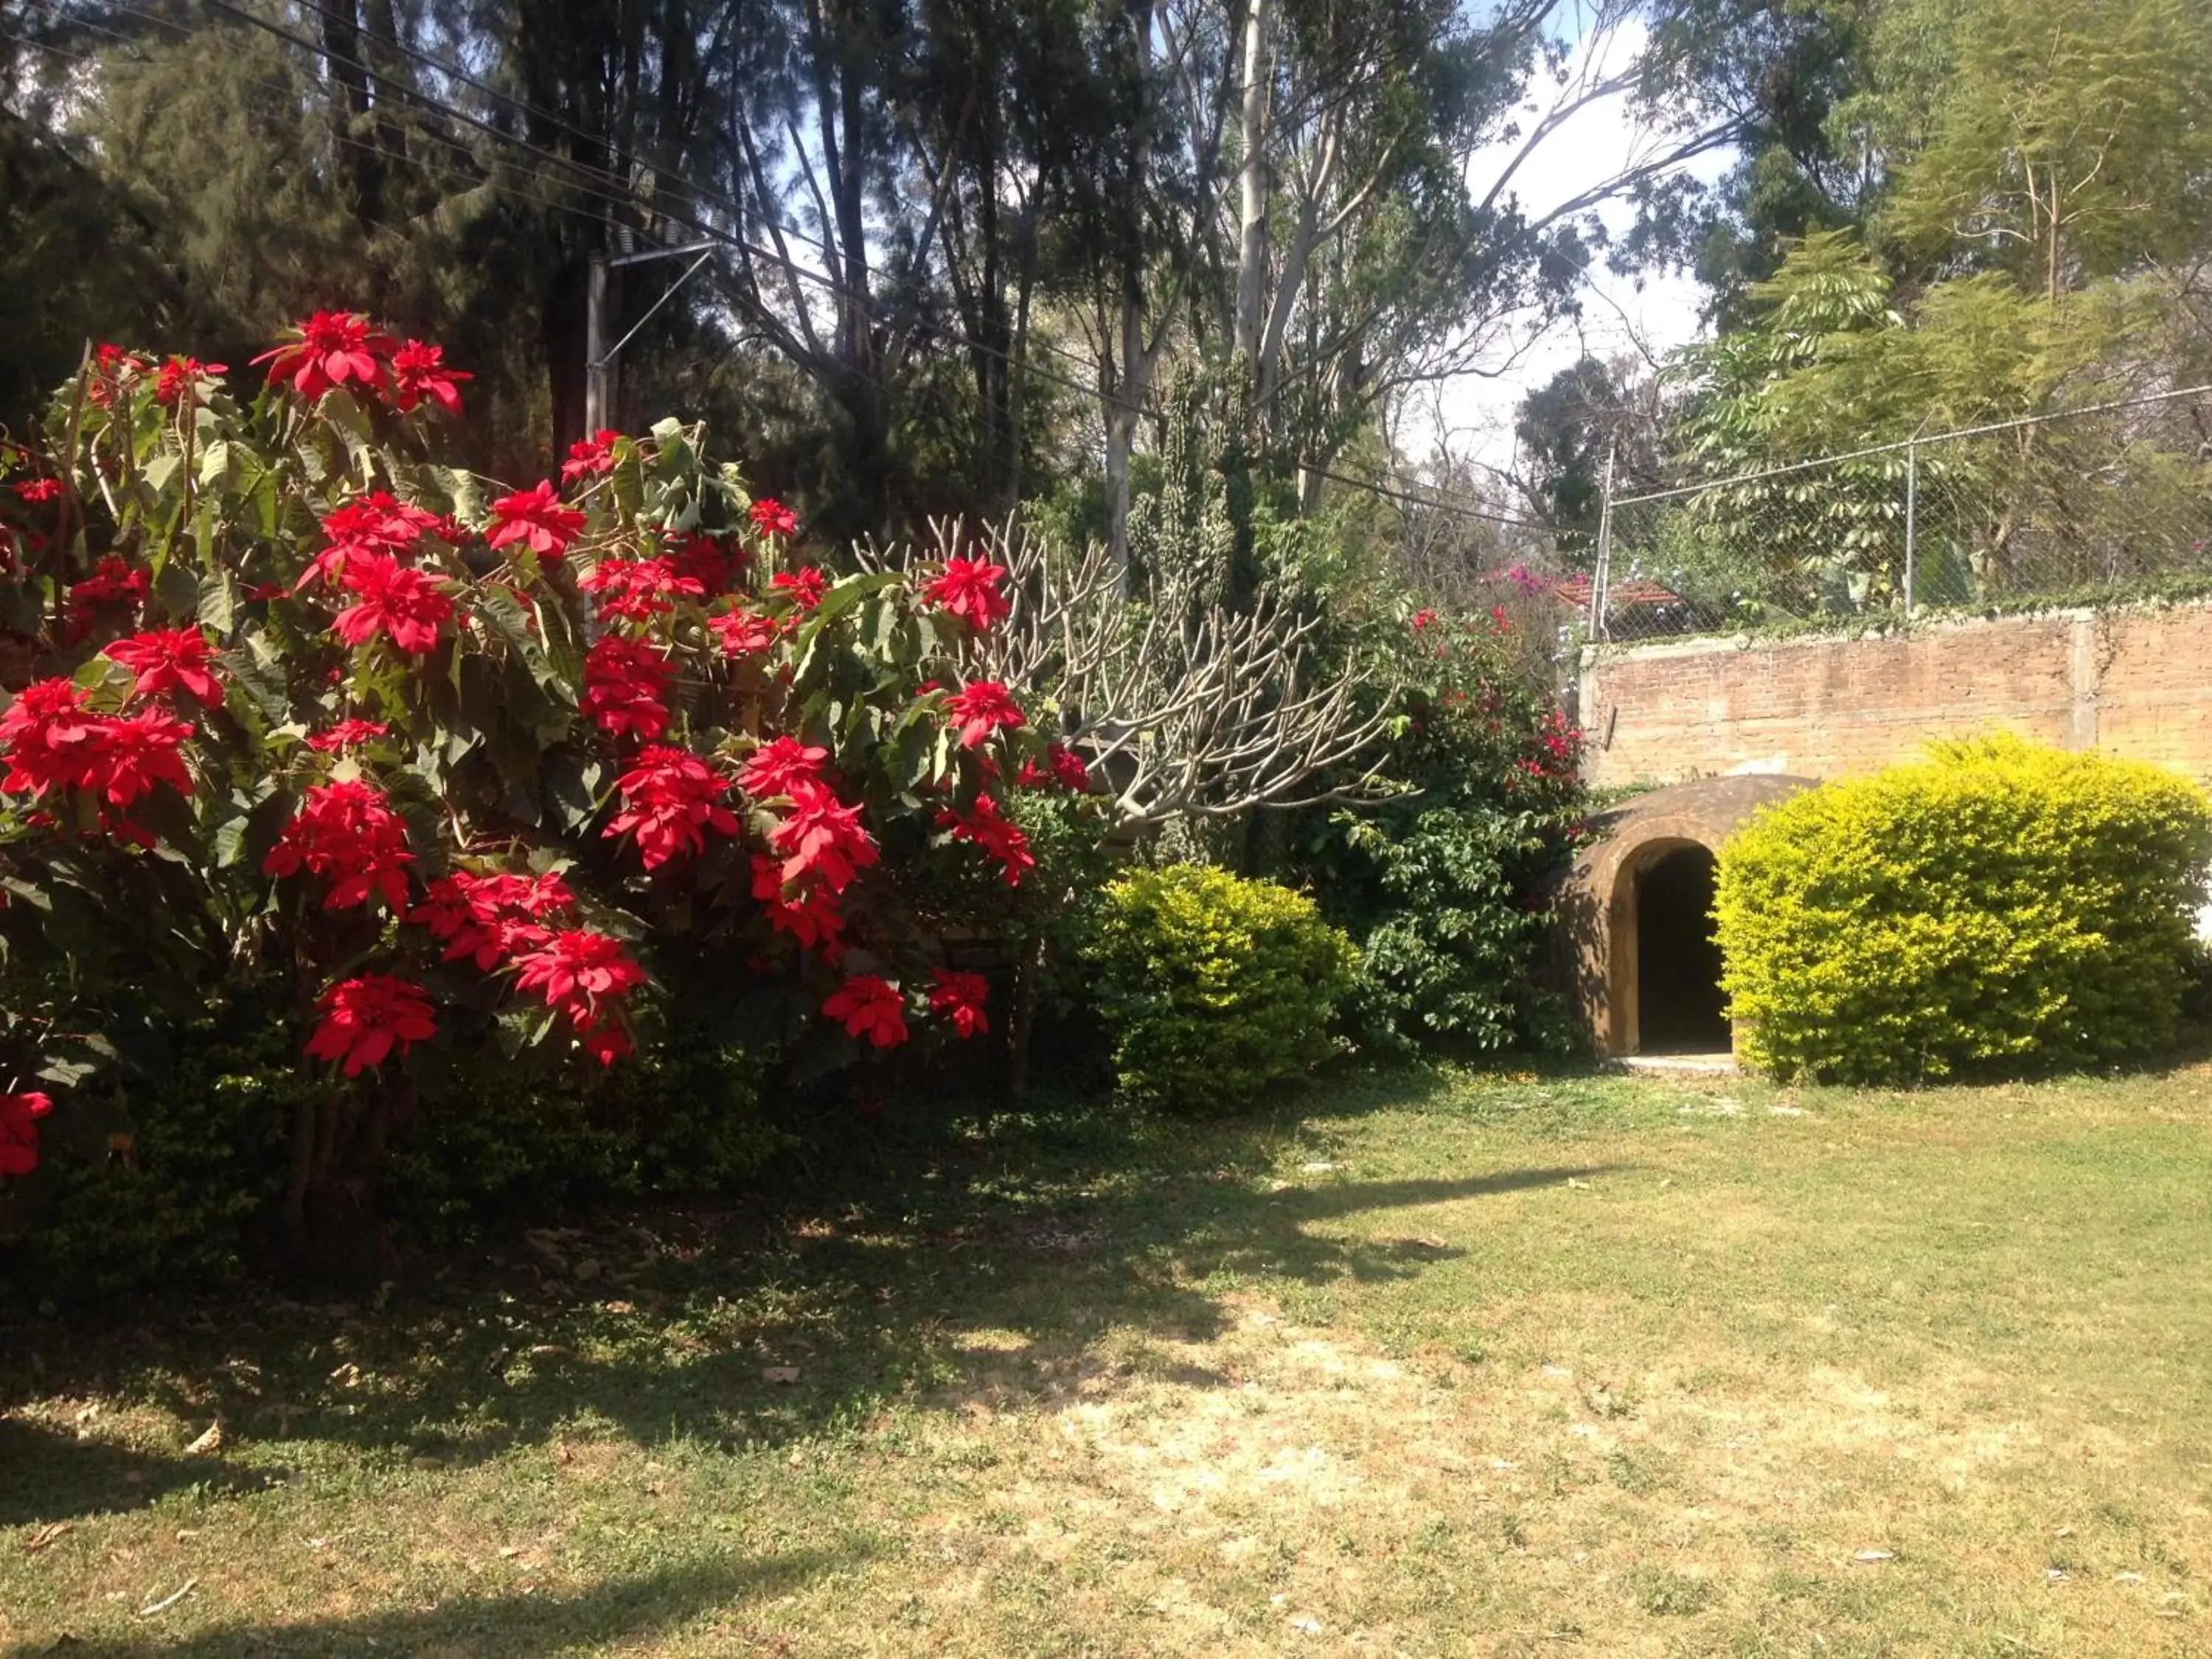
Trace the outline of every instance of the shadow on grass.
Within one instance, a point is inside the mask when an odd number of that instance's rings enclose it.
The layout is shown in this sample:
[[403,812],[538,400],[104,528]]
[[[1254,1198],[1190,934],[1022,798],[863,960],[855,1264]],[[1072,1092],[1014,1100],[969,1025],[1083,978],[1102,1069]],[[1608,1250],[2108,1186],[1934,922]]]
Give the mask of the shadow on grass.
[[[988,1374],[991,1388],[1038,1403],[1066,1398],[1066,1376],[1100,1373],[1099,1340],[1208,1340],[1224,1328],[1234,1289],[1256,1281],[1372,1282],[1413,1277],[1457,1252],[1431,1240],[1344,1238],[1312,1227],[1362,1212],[1452,1202],[1561,1185],[1601,1170],[1548,1166],[1412,1180],[1273,1180],[1289,1156],[1314,1146],[1297,1115],[1180,1122],[1095,1108],[1038,1114],[946,1114],[871,1128],[844,1166],[771,1203],[723,1212],[654,1213],[514,1236],[437,1261],[381,1309],[247,1298],[211,1319],[79,1335],[52,1321],[0,1332],[0,1405],[42,1396],[122,1395],[202,1422],[218,1411],[246,1462],[306,1460],[308,1442],[336,1443],[372,1466],[425,1456],[462,1466],[564,1433],[735,1448],[853,1434],[891,1401],[951,1401]],[[0,1525],[113,1508],[118,1472],[82,1445],[52,1447],[52,1477],[0,1501]],[[1407,1103],[1443,1086],[1434,1079],[1364,1085],[1326,1098],[1331,1115]],[[1194,1387],[1223,1380],[1194,1368]]]
[[842,1564],[836,1556],[802,1552],[761,1561],[681,1567],[611,1583],[571,1595],[513,1595],[465,1597],[432,1607],[318,1620],[278,1626],[232,1625],[174,1638],[63,1638],[44,1647],[18,1650],[21,1655],[50,1654],[79,1659],[317,1659],[340,1655],[495,1654],[511,1659],[576,1651],[584,1644],[632,1641],[708,1613],[721,1613],[732,1651],[769,1654],[788,1650],[763,1632],[745,1628],[739,1616],[746,1603],[789,1592]]
[[228,1495],[262,1490],[282,1480],[281,1470],[233,1468],[212,1458],[185,1458],[146,1452],[99,1439],[79,1440],[71,1433],[21,1419],[0,1419],[0,1528],[136,1509],[183,1491]]

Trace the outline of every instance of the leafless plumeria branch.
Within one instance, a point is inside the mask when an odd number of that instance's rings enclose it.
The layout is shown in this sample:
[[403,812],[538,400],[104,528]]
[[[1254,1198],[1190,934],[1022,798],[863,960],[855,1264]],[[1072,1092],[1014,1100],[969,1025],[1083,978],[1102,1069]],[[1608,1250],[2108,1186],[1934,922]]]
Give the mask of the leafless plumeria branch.
[[[1355,665],[1331,675],[1314,648],[1322,618],[1269,588],[1241,612],[1200,599],[1191,572],[1161,572],[1142,595],[1127,596],[1124,573],[1101,542],[1070,554],[1013,521],[971,529],[958,520],[932,520],[928,544],[860,550],[863,565],[880,570],[939,562],[955,554],[985,556],[1006,568],[1012,614],[971,642],[970,673],[1013,688],[1041,726],[1053,723],[1109,788],[1115,817],[1133,827],[1188,817],[1226,817],[1261,807],[1281,809],[1377,794],[1377,741],[1394,714],[1397,692]],[[1351,776],[1330,783],[1328,775],[1357,768]]]

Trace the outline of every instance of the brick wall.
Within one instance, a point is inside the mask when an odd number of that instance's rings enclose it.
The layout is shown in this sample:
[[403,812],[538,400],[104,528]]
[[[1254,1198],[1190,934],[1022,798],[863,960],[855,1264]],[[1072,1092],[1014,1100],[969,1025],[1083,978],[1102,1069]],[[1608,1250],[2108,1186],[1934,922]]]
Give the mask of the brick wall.
[[1927,739],[2000,726],[2068,748],[2096,748],[2158,763],[2212,783],[2212,605],[2157,611],[2064,613],[1937,624],[1904,637],[1740,643],[1723,640],[1597,650],[1586,654],[1580,687],[1582,720],[1590,735],[1585,772],[1594,784],[1663,783],[1714,775],[1771,771],[1817,778],[1868,770],[1917,756]]

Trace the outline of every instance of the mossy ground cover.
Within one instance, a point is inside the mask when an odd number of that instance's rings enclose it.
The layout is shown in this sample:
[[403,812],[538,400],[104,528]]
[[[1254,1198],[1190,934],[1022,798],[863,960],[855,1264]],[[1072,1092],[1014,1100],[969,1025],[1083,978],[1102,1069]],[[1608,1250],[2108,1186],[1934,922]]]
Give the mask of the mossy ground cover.
[[774,1209],[649,1216],[506,1240],[438,1262],[378,1304],[253,1299],[105,1323],[29,1319],[0,1331],[0,1651],[86,1655],[2175,1655],[2212,1651],[2212,1068],[1917,1095],[1777,1089],[1742,1080],[1443,1074],[1346,1083],[1229,1123],[1178,1124],[1093,1112],[887,1121],[873,1172],[837,1174]]

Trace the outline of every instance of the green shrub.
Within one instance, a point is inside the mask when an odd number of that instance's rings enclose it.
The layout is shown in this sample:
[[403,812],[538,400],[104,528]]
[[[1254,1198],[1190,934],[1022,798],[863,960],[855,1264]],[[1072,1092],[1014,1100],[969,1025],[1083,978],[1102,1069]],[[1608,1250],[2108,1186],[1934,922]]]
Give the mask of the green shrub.
[[[179,1034],[175,1060],[161,1080],[81,1102],[66,1134],[51,1138],[40,1170],[0,1204],[0,1296],[65,1306],[122,1293],[205,1285],[236,1278],[277,1238],[288,1133],[297,1112],[330,1085],[298,1071],[289,1024],[270,1011],[234,1006]],[[402,1243],[444,1243],[488,1220],[539,1220],[596,1200],[692,1197],[733,1190],[787,1141],[763,1114],[763,1060],[689,1028],[677,1028],[635,1062],[594,1079],[587,1090],[563,1089],[489,1059],[474,1058],[438,1076],[388,1150],[381,1214]]]
[[1248,1103],[1274,1081],[1302,1074],[1335,1051],[1328,1022],[1352,985],[1357,955],[1346,936],[1322,921],[1311,900],[1287,888],[1199,866],[1178,865],[1131,872],[1106,889],[1086,945],[1100,1011],[1115,1042],[1115,1066],[1123,1086],[1139,1097],[1174,1109],[1228,1108]]
[[2187,981],[2192,922],[2212,845],[2212,811],[2194,785],[2151,766],[1994,737],[1937,746],[1928,762],[1822,786],[1766,811],[1731,840],[1722,854],[1716,908],[1733,1016],[1746,1058],[1774,1073],[1860,1084],[2103,1065],[2154,1054],[2172,1042]]

